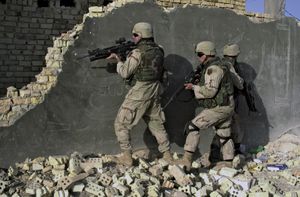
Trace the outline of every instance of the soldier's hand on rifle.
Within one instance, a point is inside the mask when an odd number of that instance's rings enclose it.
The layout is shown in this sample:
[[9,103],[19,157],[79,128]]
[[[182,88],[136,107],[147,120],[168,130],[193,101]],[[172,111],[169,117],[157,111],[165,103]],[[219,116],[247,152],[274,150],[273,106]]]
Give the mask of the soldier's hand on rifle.
[[121,61],[120,57],[116,54],[115,53],[111,53],[109,57],[105,58],[108,59],[116,59],[118,63],[119,62]]
[[191,83],[186,83],[185,85],[184,83],[185,89],[189,90],[192,90],[194,85]]

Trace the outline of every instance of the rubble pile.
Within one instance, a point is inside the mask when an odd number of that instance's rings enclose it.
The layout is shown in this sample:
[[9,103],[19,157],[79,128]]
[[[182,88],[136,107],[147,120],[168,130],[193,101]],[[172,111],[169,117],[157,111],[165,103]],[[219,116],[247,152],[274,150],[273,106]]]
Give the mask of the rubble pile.
[[[80,196],[101,196],[114,197],[123,196],[138,197],[147,196],[151,197],[174,196],[180,197],[191,196],[204,196],[219,197],[223,196],[240,197],[248,196],[252,197],[257,196],[300,196],[300,153],[298,148],[279,158],[276,154],[268,154],[267,147],[271,147],[270,143],[263,151],[251,156],[249,153],[248,162],[243,164],[245,157],[241,155],[236,156],[233,162],[235,168],[224,167],[216,168],[204,168],[201,159],[194,161],[190,172],[185,172],[184,167],[173,164],[169,164],[162,159],[148,160],[146,155],[142,156],[135,153],[134,157],[135,163],[133,167],[127,167],[114,163],[111,155],[83,155],[76,152],[68,156],[58,156],[40,157],[33,159],[27,159],[21,163],[16,163],[15,167],[0,170],[0,197],[11,196],[15,197],[22,196],[53,196],[57,197]],[[174,159],[178,159],[177,153],[173,154]]]
[[299,192],[300,190],[300,136],[294,135],[296,134],[286,133],[276,140],[267,144],[262,151],[258,152],[253,158],[253,162],[249,162],[247,164],[250,168],[254,177],[258,179],[264,179],[274,183],[268,190],[274,190],[273,185],[274,186],[281,190],[281,193],[285,193],[291,191],[298,191],[298,196],[300,196]]

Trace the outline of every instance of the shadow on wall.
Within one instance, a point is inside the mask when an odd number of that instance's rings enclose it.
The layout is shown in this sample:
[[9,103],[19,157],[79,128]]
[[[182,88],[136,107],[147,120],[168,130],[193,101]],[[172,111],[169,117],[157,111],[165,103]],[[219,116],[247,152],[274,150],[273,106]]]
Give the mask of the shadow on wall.
[[[170,142],[175,144],[181,147],[184,145],[186,136],[183,135],[184,128],[185,124],[195,116],[195,110],[197,105],[196,101],[193,96],[192,92],[186,90],[182,90],[177,96],[164,110],[166,118],[165,125],[167,131],[169,136]],[[185,76],[189,74],[193,70],[193,66],[188,60],[181,56],[173,54],[169,54],[165,59],[164,65],[167,73],[167,82],[164,83],[164,92],[162,96],[162,106],[166,106],[165,105],[176,90],[183,86],[185,80]],[[153,146],[158,144],[155,139],[151,134],[147,128],[144,134],[144,141],[147,146],[150,150],[157,151],[157,148]]]
[[[254,98],[255,104],[259,112],[250,112],[248,108],[245,96],[239,93],[238,100],[238,106],[237,110],[240,120],[240,127],[244,132],[243,142],[249,150],[259,145],[266,145],[269,140],[269,123],[264,105],[258,93],[254,84],[254,81],[256,77],[256,72],[250,64],[240,63],[241,77],[252,87],[251,92]],[[197,102],[194,98],[192,92],[184,90],[168,105],[164,111],[166,116],[165,126],[169,136],[170,142],[175,144],[180,147],[183,147],[185,142],[186,137],[183,133],[186,123],[194,118],[196,114],[196,109],[198,106]],[[165,87],[165,90],[162,96],[162,107],[166,104],[175,91],[183,85],[185,80],[185,76],[191,72],[193,68],[192,64],[186,58],[174,54],[170,54],[165,59],[165,67],[168,73],[168,82]],[[148,129],[144,133],[143,139],[148,148],[155,154],[158,154],[156,139],[152,135]],[[203,132],[201,138],[202,139],[210,138],[207,135],[212,135],[211,133]],[[204,140],[201,145],[209,147],[210,141]],[[201,155],[198,148],[197,154]]]
[[252,66],[244,62],[240,62],[239,65],[240,71],[240,75],[251,88],[251,92],[254,98],[255,103],[257,112],[253,112],[249,111],[246,100],[245,96],[239,94],[238,99],[238,107],[237,112],[240,118],[240,126],[244,133],[243,143],[250,149],[260,145],[266,145],[269,141],[269,130],[270,126],[265,107],[259,94],[258,93],[254,82],[256,78],[257,74]]

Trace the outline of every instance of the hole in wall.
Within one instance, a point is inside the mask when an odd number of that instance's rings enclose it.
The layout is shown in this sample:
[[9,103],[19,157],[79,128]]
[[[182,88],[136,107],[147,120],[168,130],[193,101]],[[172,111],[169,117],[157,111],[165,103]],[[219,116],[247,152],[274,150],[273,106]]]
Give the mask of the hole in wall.
[[49,0],[38,0],[37,5],[38,3],[38,7],[49,7]]
[[6,0],[0,0],[0,4],[6,4]]
[[110,3],[114,1],[110,0],[100,0],[99,3],[99,4],[103,6],[106,6]]
[[71,7],[75,7],[75,1],[73,0],[60,0],[60,6]]

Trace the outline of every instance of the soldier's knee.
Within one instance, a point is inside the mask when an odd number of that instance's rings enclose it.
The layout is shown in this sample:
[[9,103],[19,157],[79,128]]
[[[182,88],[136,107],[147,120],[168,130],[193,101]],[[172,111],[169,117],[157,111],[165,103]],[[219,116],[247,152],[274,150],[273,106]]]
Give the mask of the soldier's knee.
[[115,130],[116,135],[119,142],[125,141],[129,141],[127,140],[131,137],[129,137],[129,132],[125,130]]
[[231,125],[227,125],[229,126],[220,127],[216,127],[216,131],[217,135],[221,137],[226,138],[230,137],[232,133]]
[[194,132],[198,132],[201,130],[191,121],[190,121],[186,123],[184,130],[184,135],[186,135],[186,137],[189,133]]

